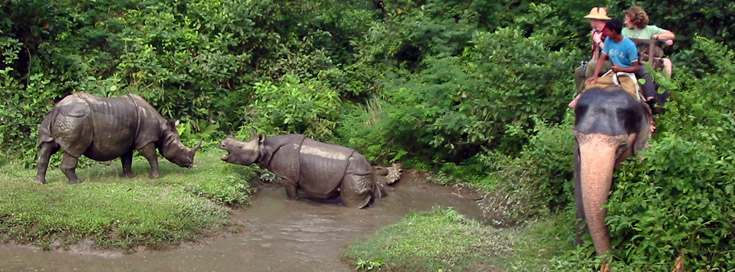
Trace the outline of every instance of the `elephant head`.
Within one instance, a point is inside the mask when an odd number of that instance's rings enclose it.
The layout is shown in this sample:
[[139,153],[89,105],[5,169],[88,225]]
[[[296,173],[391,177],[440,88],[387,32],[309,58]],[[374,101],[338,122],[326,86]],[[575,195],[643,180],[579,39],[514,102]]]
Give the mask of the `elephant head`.
[[[605,223],[606,211],[603,207],[608,201],[608,195],[612,186],[613,173],[625,159],[635,155],[637,151],[644,148],[650,135],[650,129],[651,113],[649,108],[619,87],[608,87],[606,88],[593,88],[585,91],[580,98],[575,109],[575,125],[574,129],[575,141],[575,194],[577,213],[578,218],[586,220],[591,237],[598,255],[602,255],[611,248],[609,231]],[[578,243],[583,229],[578,227]]]
[[178,121],[168,120],[164,128],[161,133],[161,139],[159,143],[159,150],[164,157],[171,162],[183,167],[191,168],[193,165],[195,152],[201,147],[202,140],[193,148],[186,147],[181,141],[176,126],[178,125]]
[[255,129],[253,131],[253,137],[250,141],[242,142],[238,141],[231,135],[221,141],[219,148],[229,152],[220,158],[226,162],[236,164],[245,165],[249,165],[257,161],[262,154],[261,150],[266,136],[263,134],[258,135]]

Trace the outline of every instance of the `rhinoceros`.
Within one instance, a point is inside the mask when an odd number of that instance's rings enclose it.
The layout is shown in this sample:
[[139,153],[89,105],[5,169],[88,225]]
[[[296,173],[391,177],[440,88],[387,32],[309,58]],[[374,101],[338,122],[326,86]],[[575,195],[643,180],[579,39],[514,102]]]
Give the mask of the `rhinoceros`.
[[253,129],[253,139],[243,142],[238,141],[231,135],[221,141],[220,148],[228,152],[220,158],[226,162],[235,164],[246,165],[257,163],[260,168],[268,169],[281,179],[289,199],[299,199],[298,189],[313,198],[323,200],[341,198],[346,207],[363,208],[369,206],[374,200],[379,199],[385,194],[381,184],[377,182],[372,166],[361,154],[350,148],[319,142],[300,134],[279,135],[267,138],[263,133],[259,135]]
[[39,128],[40,151],[37,163],[38,170],[34,182],[44,184],[49,158],[61,148],[64,152],[60,168],[71,184],[80,183],[75,171],[80,155],[99,161],[107,161],[120,157],[122,162],[123,177],[134,177],[131,169],[133,150],[138,150],[148,161],[151,167],[149,178],[159,178],[156,148],[168,160],[182,167],[192,168],[195,152],[201,147],[201,141],[195,148],[188,148],[181,143],[176,127],[178,121],[166,120],[148,103],[138,95],[132,94],[110,98],[100,97],[81,92],[66,96],[45,116]]

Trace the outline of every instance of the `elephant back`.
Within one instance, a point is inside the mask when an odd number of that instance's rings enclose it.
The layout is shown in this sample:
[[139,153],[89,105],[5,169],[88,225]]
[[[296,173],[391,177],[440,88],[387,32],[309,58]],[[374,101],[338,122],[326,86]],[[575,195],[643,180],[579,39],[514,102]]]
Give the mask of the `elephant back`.
[[299,159],[300,161],[300,176],[299,187],[305,192],[312,195],[326,195],[335,191],[340,184],[345,174],[352,155],[355,151],[351,148],[319,142],[309,138],[305,138],[301,146]]

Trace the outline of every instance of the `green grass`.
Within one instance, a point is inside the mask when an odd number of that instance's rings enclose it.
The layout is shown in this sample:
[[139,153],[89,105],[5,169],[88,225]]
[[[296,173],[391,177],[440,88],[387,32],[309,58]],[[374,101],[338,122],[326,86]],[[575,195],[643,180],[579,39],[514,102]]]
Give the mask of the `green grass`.
[[342,255],[345,260],[362,270],[399,271],[555,271],[560,257],[566,252],[584,249],[576,247],[573,241],[573,219],[570,213],[560,213],[538,221],[529,223],[525,227],[509,228],[497,228],[481,224],[462,215],[451,209],[440,209],[436,208],[432,211],[408,215],[403,221],[382,228],[375,233],[350,245]]
[[194,241],[206,235],[227,229],[229,213],[228,205],[246,205],[253,190],[247,181],[255,175],[247,168],[224,163],[218,159],[221,152],[203,150],[196,155],[194,169],[181,168],[163,159],[159,159],[161,179],[148,179],[149,167],[145,159],[136,156],[133,165],[133,171],[137,176],[131,179],[118,177],[122,170],[119,160],[108,163],[95,163],[84,169],[76,169],[83,184],[69,185],[66,178],[57,167],[50,167],[47,176],[48,184],[40,185],[32,183],[36,169],[25,169],[11,162],[0,168],[0,239],[26,244],[32,244],[47,249],[57,246],[67,246],[86,239],[91,240],[97,248],[133,251],[140,246],[157,249],[171,246],[186,241]]
[[373,235],[365,238],[351,245],[345,251],[342,257],[349,262],[359,264],[366,261],[380,263],[380,269],[387,271],[457,271],[461,270],[480,271],[491,271],[496,270],[494,264],[488,262],[488,257],[506,253],[510,250],[509,244],[501,240],[494,239],[499,230],[483,226],[477,222],[469,219],[452,209],[442,209],[436,208],[428,212],[410,214],[401,222],[381,228]]

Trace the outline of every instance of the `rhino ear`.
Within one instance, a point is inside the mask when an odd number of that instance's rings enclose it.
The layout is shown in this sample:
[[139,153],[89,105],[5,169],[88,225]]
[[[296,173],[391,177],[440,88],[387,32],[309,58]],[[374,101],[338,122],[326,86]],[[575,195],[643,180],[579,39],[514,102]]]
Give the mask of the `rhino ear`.
[[253,137],[253,138],[257,138],[258,137],[257,134],[258,136],[257,131],[254,127],[252,131]]
[[263,143],[266,137],[267,136],[263,133],[262,132],[259,136],[258,134],[258,141],[259,143]]
[[235,134],[231,133],[225,138],[234,139],[235,139],[234,136],[234,135]]
[[176,130],[175,129],[179,122],[177,121],[179,120],[167,120],[166,125],[167,128],[172,130]]

